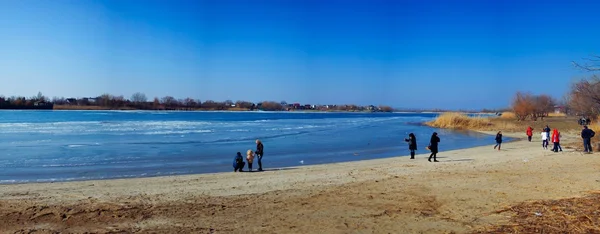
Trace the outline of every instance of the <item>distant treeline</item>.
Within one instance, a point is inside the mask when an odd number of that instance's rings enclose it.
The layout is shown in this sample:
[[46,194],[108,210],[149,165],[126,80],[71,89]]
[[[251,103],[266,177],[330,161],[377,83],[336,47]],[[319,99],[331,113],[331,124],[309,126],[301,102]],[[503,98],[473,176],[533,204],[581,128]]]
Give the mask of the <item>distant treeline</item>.
[[256,103],[245,101],[235,101],[228,100],[221,102],[210,100],[203,101],[191,98],[179,99],[171,96],[167,96],[160,98],[156,97],[150,100],[142,93],[135,93],[128,99],[123,96],[119,96],[108,94],[104,94],[98,97],[80,98],[71,98],[55,97],[50,100],[39,92],[38,95],[30,98],[20,97],[7,97],[0,96],[0,108],[5,109],[24,109],[25,107],[48,106],[52,106],[56,109],[74,110],[79,109],[95,109],[99,110],[106,109],[120,109],[155,110],[233,110],[242,111],[246,110],[281,111],[310,110],[319,111],[352,111],[391,112],[395,110],[388,106],[377,106],[371,105],[367,106],[351,105],[317,105],[294,103],[267,101]]
[[53,109],[53,103],[47,101],[45,97],[40,93],[37,94],[39,95],[28,98],[24,97],[11,97],[7,98],[3,96],[0,96],[0,109]]

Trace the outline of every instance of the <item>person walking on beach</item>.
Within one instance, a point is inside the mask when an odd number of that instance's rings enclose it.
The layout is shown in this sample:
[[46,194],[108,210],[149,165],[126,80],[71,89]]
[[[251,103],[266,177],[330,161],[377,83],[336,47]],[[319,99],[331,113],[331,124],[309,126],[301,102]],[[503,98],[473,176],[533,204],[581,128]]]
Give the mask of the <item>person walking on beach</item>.
[[494,147],[495,150],[497,148],[499,152],[501,147],[502,141],[502,133],[503,132],[499,131],[496,136],[495,138],[496,144]]
[[547,124],[545,128],[544,129],[545,134],[546,132],[547,138],[549,141],[550,139],[550,134],[551,130]]
[[543,149],[547,149],[548,143],[548,136],[546,132],[541,132],[542,142]]
[[560,150],[562,153],[562,147],[560,145],[560,133],[556,130],[558,129],[554,129],[552,135],[551,139],[554,145],[553,150],[554,152],[558,152]]
[[526,133],[528,137],[528,141],[531,142],[532,140],[533,132],[533,128],[530,126],[529,126],[526,132]]
[[241,153],[239,152],[238,151],[236,156],[233,162],[234,172],[243,172],[243,167],[245,166],[245,162],[244,161]]
[[246,157],[248,164],[248,169],[251,173],[252,169],[253,159],[254,159],[255,155],[253,151],[249,149],[247,152],[247,159]]
[[592,153],[591,138],[593,138],[595,136],[595,132],[593,130],[589,129],[587,125],[586,125],[582,131],[581,134],[581,136],[583,140],[584,147],[584,151],[587,153]]
[[437,132],[434,132],[431,137],[429,146],[431,153],[431,154],[428,160],[430,163],[433,156],[434,162],[438,162],[436,157],[439,149],[438,150],[438,145],[440,141],[440,138],[436,135],[438,135]]
[[262,164],[262,159],[264,152],[264,147],[261,141],[257,139],[256,141],[256,145],[257,145],[255,153],[258,159],[258,164],[259,168],[258,171],[263,171]]
[[409,159],[415,159],[415,152],[417,149],[417,145],[416,138],[414,134],[415,133],[410,133],[409,136],[410,137],[404,140],[407,142],[408,142],[411,158]]

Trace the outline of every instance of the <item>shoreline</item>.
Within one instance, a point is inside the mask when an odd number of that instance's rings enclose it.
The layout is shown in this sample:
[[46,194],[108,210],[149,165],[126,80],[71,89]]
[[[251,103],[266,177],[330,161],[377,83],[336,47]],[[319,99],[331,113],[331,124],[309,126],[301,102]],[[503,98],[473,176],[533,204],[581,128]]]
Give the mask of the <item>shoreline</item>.
[[[147,179],[186,176],[215,175],[232,173],[229,171],[223,171],[221,172],[191,173],[176,174],[170,175],[133,176],[105,178],[81,179],[48,179],[45,181],[26,181],[4,182],[0,183],[0,187],[6,185],[15,185],[38,184],[56,184],[63,183],[86,182],[103,181],[122,180]],[[269,171],[283,171],[293,169],[309,167],[331,165],[349,163],[359,163],[364,161],[379,160],[402,158],[410,156],[408,150],[406,150],[405,154],[384,156],[370,159],[361,159],[346,161],[301,165],[285,167],[264,168]],[[503,143],[507,143],[519,141],[524,139],[515,136],[509,136],[505,134],[506,137]],[[494,136],[495,132],[474,130],[462,130],[465,131],[469,131],[490,136]],[[478,146],[461,148],[449,150],[450,151],[457,151],[493,145],[493,141],[488,144]],[[416,152],[421,155],[429,154],[429,152],[423,148]],[[249,172],[245,171],[244,173],[262,173],[257,171]],[[420,126],[429,126],[424,123]]]
[[[426,154],[418,154],[416,160],[400,157],[308,166],[256,173],[223,173],[94,181],[0,185],[0,218],[6,225],[0,227],[0,232],[30,231],[93,232],[170,232],[283,233],[317,233],[312,227],[319,226],[319,233],[379,232],[442,232],[469,233],[492,224],[507,222],[509,217],[494,212],[516,203],[532,200],[566,198],[586,195],[589,191],[600,190],[600,184],[592,175],[600,165],[596,155],[584,155],[569,148],[558,154],[540,148],[536,137],[534,143],[522,140],[522,133],[503,133],[507,136],[521,139],[504,144],[502,151],[493,150],[490,145],[458,150],[439,152],[438,163],[427,163]],[[573,133],[565,141],[577,139]]]

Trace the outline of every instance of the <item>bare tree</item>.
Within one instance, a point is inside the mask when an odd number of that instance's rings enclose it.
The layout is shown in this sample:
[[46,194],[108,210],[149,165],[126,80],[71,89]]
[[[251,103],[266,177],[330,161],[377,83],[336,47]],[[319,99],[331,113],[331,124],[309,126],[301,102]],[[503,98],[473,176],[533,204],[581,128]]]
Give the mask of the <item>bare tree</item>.
[[577,82],[572,85],[571,88],[568,99],[570,108],[574,111],[581,115],[591,116],[589,117],[596,118],[600,113],[600,78],[596,74],[591,77]]
[[575,67],[583,70],[592,72],[599,71],[600,71],[600,56],[596,55],[592,55],[588,58],[585,58],[583,59],[587,61],[583,64],[581,64],[574,61],[572,62]]
[[140,92],[135,92],[131,97],[131,101],[137,104],[142,103],[143,103],[147,102],[147,98],[145,94]]

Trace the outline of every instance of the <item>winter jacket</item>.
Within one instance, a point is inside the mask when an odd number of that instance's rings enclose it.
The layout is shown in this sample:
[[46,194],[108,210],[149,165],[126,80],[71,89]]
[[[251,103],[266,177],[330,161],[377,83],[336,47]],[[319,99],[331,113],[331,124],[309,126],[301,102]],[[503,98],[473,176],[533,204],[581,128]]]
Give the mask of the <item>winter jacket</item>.
[[556,130],[554,130],[552,134],[552,138],[551,139],[553,143],[559,143],[560,141],[560,133]]
[[416,138],[414,137],[410,137],[404,141],[408,142],[409,148],[409,150],[417,150],[417,145]]
[[430,140],[430,144],[429,146],[431,151],[434,152],[438,152],[438,143],[440,142],[440,138],[436,135],[433,135]]
[[241,164],[244,162],[243,159],[242,155],[241,154],[237,154],[239,155],[236,155],[233,161],[233,167],[235,168],[239,167],[237,166]]
[[496,143],[502,143],[502,134],[498,133],[495,138]]
[[532,136],[533,134],[533,130],[530,126],[527,130],[526,134],[528,135],[526,136]]
[[589,139],[595,136],[595,132],[592,130],[588,128],[582,130],[581,137],[585,139]]

